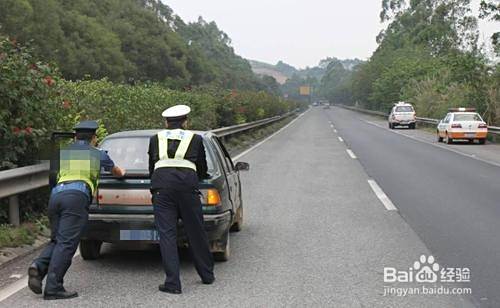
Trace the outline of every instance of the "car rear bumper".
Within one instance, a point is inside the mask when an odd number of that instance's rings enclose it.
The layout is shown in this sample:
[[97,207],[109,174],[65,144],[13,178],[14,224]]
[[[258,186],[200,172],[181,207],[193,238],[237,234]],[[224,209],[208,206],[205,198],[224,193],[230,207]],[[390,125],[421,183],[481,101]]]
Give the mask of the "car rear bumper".
[[389,122],[400,125],[407,125],[416,123],[416,120],[403,120],[391,119],[393,120],[389,120]]
[[[135,241],[157,243],[159,239],[158,233],[156,231],[153,214],[89,214],[89,220],[82,236],[82,240],[96,240],[113,243],[123,241]],[[208,214],[204,215],[204,223],[207,234],[210,241],[217,241],[224,237],[231,223],[231,212],[227,211],[219,214]],[[185,244],[187,239],[181,219],[178,223],[178,241],[179,245]]]
[[456,139],[483,139],[487,137],[487,132],[449,132],[449,138]]

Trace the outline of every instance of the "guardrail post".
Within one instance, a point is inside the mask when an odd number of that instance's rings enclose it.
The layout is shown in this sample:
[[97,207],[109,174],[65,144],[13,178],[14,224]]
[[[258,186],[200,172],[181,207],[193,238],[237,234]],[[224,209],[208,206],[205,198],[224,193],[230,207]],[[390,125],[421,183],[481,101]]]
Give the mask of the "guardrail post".
[[19,226],[20,224],[20,217],[19,204],[19,200],[18,195],[14,195],[9,197],[9,221],[11,225],[15,226]]

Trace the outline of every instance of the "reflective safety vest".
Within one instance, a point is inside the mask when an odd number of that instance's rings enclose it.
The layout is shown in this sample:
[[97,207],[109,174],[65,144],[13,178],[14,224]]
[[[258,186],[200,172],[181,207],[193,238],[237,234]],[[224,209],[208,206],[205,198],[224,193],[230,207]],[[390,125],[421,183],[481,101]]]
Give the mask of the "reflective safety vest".
[[60,151],[60,161],[58,179],[57,183],[73,181],[82,181],[86,183],[91,190],[91,195],[93,196],[97,188],[100,171],[100,154],[99,150],[92,148],[84,149],[72,148],[71,146]]
[[[155,170],[159,168],[168,167],[175,167],[188,168],[196,171],[196,165],[192,162],[186,159],[185,158],[188,148],[194,136],[192,132],[180,129],[175,129],[173,130],[163,130],[157,134],[158,138],[159,154],[159,161],[155,163]],[[177,149],[175,153],[174,157],[169,157],[168,150],[168,140],[176,140],[180,141]]]

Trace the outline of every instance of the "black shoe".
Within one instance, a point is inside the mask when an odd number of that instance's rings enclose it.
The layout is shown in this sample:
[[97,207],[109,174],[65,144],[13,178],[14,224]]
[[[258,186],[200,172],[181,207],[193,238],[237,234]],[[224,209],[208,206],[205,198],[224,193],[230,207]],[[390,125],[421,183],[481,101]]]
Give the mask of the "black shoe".
[[56,293],[47,293],[47,291],[44,295],[44,299],[46,300],[50,300],[67,299],[78,297],[78,293],[74,291],[73,292],[69,292],[64,290],[65,291],[54,292]]
[[207,280],[202,280],[202,283],[205,284],[209,285],[214,283],[215,279],[215,277],[212,278]]
[[181,294],[182,292],[181,290],[177,289],[172,289],[167,287],[163,284],[162,284],[160,285],[159,286],[159,291],[172,294]]
[[28,269],[28,286],[32,292],[33,291],[36,294],[41,294],[42,292],[42,277],[41,277],[37,266],[36,263],[32,263]]

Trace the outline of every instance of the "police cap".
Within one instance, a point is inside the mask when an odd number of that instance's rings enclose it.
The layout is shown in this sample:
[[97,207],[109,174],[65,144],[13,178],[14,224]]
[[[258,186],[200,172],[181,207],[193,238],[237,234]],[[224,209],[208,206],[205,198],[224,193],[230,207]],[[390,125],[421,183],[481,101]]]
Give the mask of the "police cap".
[[175,105],[163,111],[162,116],[166,119],[172,121],[177,121],[185,119],[189,113],[190,113],[191,109],[189,106],[185,105]]
[[92,120],[85,120],[87,121],[82,121],[75,126],[74,129],[77,132],[95,132],[98,128],[99,126],[97,122]]

